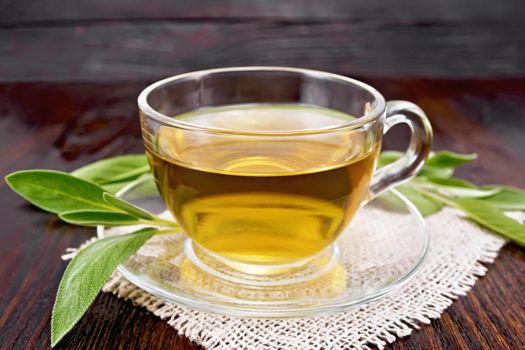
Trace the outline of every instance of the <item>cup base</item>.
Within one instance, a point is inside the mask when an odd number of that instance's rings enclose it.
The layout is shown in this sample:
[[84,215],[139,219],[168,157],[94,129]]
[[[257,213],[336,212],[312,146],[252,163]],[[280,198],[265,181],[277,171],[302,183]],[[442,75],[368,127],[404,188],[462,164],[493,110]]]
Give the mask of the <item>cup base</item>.
[[192,263],[204,272],[222,280],[245,285],[264,286],[279,286],[305,282],[319,277],[331,269],[337,261],[339,257],[339,249],[336,245],[332,245],[312,257],[288,264],[270,265],[263,265],[249,264],[235,261],[224,258],[213,253],[194,242],[189,238],[185,241],[184,248],[185,254]]
[[[428,250],[429,237],[424,225],[424,220],[412,204],[397,192],[392,191],[372,200],[359,210],[349,226],[333,244],[332,249],[338,247],[337,251],[323,251],[324,255],[316,256],[292,266],[288,265],[268,270],[263,274],[253,266],[240,266],[230,261],[226,263],[200,251],[198,246],[181,234],[166,234],[152,236],[137,252],[118,267],[118,271],[133,284],[164,301],[207,312],[242,317],[288,317],[311,316],[341,311],[380,299],[397,291],[411,279],[421,267]],[[165,212],[166,208],[151,179],[145,178],[131,185],[117,196],[153,213]],[[130,232],[137,228],[131,227],[107,228],[99,225],[98,230],[99,238]],[[325,265],[314,262],[324,257]],[[334,261],[330,269],[330,258]],[[314,272],[320,275],[316,279]]]

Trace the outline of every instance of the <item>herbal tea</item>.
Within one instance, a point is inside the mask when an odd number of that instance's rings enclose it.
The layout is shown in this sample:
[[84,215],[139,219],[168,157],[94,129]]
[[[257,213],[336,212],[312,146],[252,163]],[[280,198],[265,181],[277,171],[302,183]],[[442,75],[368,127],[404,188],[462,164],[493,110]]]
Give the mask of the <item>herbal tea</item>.
[[332,243],[352,217],[366,196],[380,145],[373,140],[369,142],[361,132],[329,132],[317,134],[291,134],[293,130],[318,129],[336,126],[349,121],[351,116],[331,110],[305,105],[260,104],[201,109],[176,118],[201,127],[211,127],[243,131],[280,131],[283,135],[269,136],[208,133],[161,126],[154,141],[146,142],[147,154],[160,192],[167,205],[189,237],[203,247],[223,257],[240,262],[255,264],[286,264],[314,255]]

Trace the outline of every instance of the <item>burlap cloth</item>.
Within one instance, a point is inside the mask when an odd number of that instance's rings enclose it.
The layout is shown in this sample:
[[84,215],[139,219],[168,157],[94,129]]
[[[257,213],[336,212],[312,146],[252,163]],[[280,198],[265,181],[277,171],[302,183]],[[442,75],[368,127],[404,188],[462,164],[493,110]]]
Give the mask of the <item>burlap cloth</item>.
[[[116,271],[104,287],[103,291],[131,301],[136,305],[144,307],[168,323],[181,335],[208,349],[219,350],[242,349],[251,350],[274,349],[361,349],[382,348],[387,344],[407,335],[436,318],[459,296],[466,294],[480,276],[484,275],[487,269],[483,264],[492,262],[505,242],[502,238],[487,231],[466,219],[457,211],[447,208],[426,219],[430,235],[430,250],[425,263],[417,275],[397,294],[358,308],[332,315],[306,318],[276,319],[253,319],[224,316],[197,311],[163,301],[138,288]],[[77,249],[70,249],[64,258],[71,258]],[[514,217],[523,220],[523,213],[514,213]]]

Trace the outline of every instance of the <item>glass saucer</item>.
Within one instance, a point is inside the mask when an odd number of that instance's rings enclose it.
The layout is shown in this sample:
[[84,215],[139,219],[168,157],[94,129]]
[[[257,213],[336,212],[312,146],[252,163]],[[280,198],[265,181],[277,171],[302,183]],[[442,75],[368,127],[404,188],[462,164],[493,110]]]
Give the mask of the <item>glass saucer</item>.
[[[422,216],[408,200],[396,191],[392,190],[371,201],[360,209],[349,226],[331,247],[315,258],[323,267],[307,278],[287,279],[286,274],[272,276],[276,280],[291,281],[286,283],[261,283],[254,279],[250,280],[230,278],[227,269],[215,265],[211,274],[204,260],[198,259],[198,248],[184,234],[165,234],[152,237],[141,249],[118,268],[124,277],[142,289],[166,301],[208,312],[235,316],[258,317],[293,317],[323,314],[340,311],[377,300],[397,291],[416,274],[423,262],[428,250],[429,239]],[[136,182],[121,191],[118,196],[154,213],[164,212],[166,208],[151,179]],[[122,227],[109,229],[99,225],[97,230],[99,238],[130,231]]]

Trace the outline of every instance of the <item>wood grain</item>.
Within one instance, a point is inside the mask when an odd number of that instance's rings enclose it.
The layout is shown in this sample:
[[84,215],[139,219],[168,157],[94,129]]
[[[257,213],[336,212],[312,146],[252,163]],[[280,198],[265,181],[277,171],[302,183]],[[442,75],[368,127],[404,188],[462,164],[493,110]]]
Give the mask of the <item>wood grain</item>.
[[[142,151],[135,99],[141,89],[155,79],[191,70],[238,65],[287,65],[321,69],[356,76],[376,86],[389,99],[408,99],[420,105],[429,114],[435,131],[435,148],[479,153],[479,160],[460,169],[458,174],[480,184],[501,183],[525,188],[525,13],[521,0],[507,0],[494,2],[471,0],[302,1],[284,0],[249,1],[237,0],[164,1],[42,0],[38,1],[0,0],[0,175],[25,168],[50,168],[66,171],[107,156]],[[50,314],[58,283],[66,264],[59,259],[67,247],[77,246],[95,233],[91,230],[66,225],[35,209],[11,192],[1,179],[0,188],[0,349],[48,349]],[[525,252],[510,243],[466,296],[457,300],[440,318],[387,348],[394,349],[525,349]],[[169,326],[146,311],[108,294],[101,294],[85,316],[57,348],[66,349],[199,349]],[[395,128],[386,135],[385,146],[400,149],[406,146],[406,130]]]
[[51,0],[41,0],[28,5],[25,1],[5,0],[0,3],[0,25],[8,26],[29,25],[51,23],[78,23],[79,21],[177,19],[187,20],[198,19],[226,20],[233,21],[257,19],[275,19],[291,21],[311,22],[342,20],[380,20],[427,21],[431,20],[450,21],[481,21],[522,20],[524,12],[521,0],[509,0],[497,2],[485,2],[481,4],[476,0],[427,0],[423,1],[401,0],[369,1],[352,1],[330,0],[326,1],[310,0],[295,1],[291,0],[267,0],[263,1],[223,0],[219,3],[215,0],[186,1],[178,0],[169,1],[161,0],[152,0],[145,2],[139,0],[121,1],[113,1],[109,4],[103,0],[81,0],[70,2]]
[[[68,170],[103,157],[123,153],[137,152],[142,150],[135,98],[145,83],[0,83],[0,174],[27,168],[47,168]],[[525,188],[525,170],[523,137],[508,137],[524,134],[523,115],[525,108],[525,79],[462,80],[392,79],[364,78],[391,99],[407,99],[419,104],[429,115],[435,130],[435,148],[478,153],[481,159],[460,169],[460,174],[478,183],[502,183]],[[76,246],[94,234],[93,229],[82,229],[60,223],[53,217],[31,207],[9,190],[2,180],[0,189],[0,349],[49,349],[49,327],[51,307],[59,280],[65,266],[60,257],[67,247]],[[466,296],[459,299],[437,320],[392,345],[389,349],[516,349],[524,347],[525,253],[513,245],[507,245],[487,273]],[[59,349],[197,349],[195,345],[180,337],[167,324],[141,309],[110,295],[101,294],[83,319],[59,345]],[[403,133],[393,130],[387,136],[385,143],[390,149],[404,146]],[[497,123],[486,115],[497,115],[507,122]]]
[[73,26],[54,26],[0,29],[0,81],[83,81],[100,82],[154,80],[186,71],[226,66],[268,65],[305,67],[370,77],[437,77],[460,78],[512,76],[525,76],[525,33],[523,23],[514,21],[491,23],[490,27],[485,22],[447,22],[416,23],[369,21],[338,22],[303,24],[256,21],[237,23],[195,22],[174,22],[168,21],[131,23],[118,22],[81,24]]

